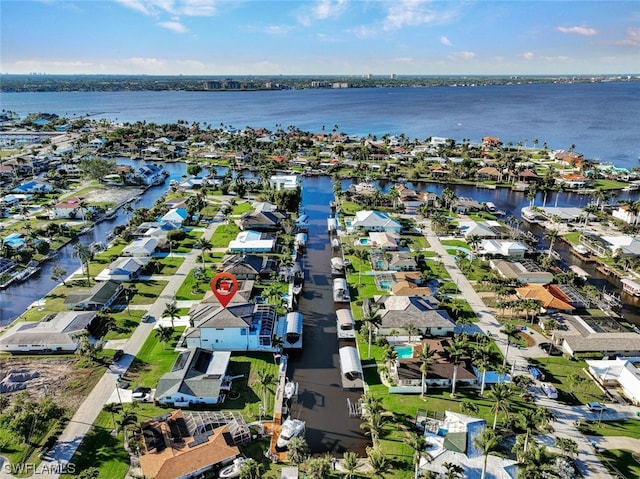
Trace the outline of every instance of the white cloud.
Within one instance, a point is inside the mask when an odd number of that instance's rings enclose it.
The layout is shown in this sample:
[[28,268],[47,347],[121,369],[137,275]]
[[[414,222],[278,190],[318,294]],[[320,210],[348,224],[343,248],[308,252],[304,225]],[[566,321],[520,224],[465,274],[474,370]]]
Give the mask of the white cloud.
[[188,32],[188,30],[183,24],[178,21],[173,20],[173,21],[158,22],[158,26],[173,31],[177,33],[184,33]]
[[476,58],[476,54],[474,52],[468,51],[461,51],[453,54],[448,57],[451,59],[461,59],[468,60]]
[[634,46],[640,46],[640,28],[628,28],[626,31],[626,38],[616,43],[619,45]]
[[564,27],[558,26],[555,30],[562,33],[575,34],[585,36],[592,36],[598,33],[596,29],[580,26]]
[[214,16],[217,12],[217,8],[218,0],[114,0],[118,3],[126,7],[137,11],[145,15],[152,16],[157,16],[163,13],[167,13],[172,15],[193,16]]
[[78,61],[53,61],[31,60],[18,60],[14,64],[24,71],[88,71],[87,67],[92,68],[95,64],[91,62],[76,60]]
[[522,53],[522,58],[526,60],[532,60],[536,57],[534,53],[532,52],[527,52],[523,54]]
[[319,0],[303,12],[298,15],[298,21],[304,26],[309,26],[316,20],[325,20],[339,17],[345,9],[347,5],[347,0]]
[[452,44],[450,40],[445,36],[441,36],[440,39],[440,43],[447,46],[452,46]]
[[[433,7],[434,3],[430,0],[400,0],[402,1],[392,2],[388,8],[386,17],[383,24],[383,28],[388,31],[401,29],[406,26],[416,26],[432,24],[441,24],[446,23],[457,16],[456,10],[437,10]],[[445,2],[436,4],[440,6],[444,5],[451,6]]]

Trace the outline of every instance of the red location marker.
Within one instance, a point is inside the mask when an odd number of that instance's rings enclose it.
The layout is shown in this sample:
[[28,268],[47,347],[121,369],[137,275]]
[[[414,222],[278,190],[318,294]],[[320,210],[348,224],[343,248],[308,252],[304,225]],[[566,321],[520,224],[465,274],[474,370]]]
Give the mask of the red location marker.
[[238,283],[236,278],[232,273],[222,272],[214,276],[211,282],[211,287],[212,291],[222,306],[225,309],[238,290]]

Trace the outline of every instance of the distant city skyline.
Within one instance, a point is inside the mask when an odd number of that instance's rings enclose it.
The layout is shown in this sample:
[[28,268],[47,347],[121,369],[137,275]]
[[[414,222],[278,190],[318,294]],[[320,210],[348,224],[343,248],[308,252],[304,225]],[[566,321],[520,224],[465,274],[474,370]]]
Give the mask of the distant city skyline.
[[0,73],[195,75],[530,75],[636,74],[640,72],[640,1],[537,1],[321,0],[7,0],[0,0]]

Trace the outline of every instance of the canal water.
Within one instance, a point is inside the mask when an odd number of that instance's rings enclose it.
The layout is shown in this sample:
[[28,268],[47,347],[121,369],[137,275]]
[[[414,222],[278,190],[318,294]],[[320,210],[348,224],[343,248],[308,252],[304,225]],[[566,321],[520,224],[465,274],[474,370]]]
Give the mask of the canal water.
[[[15,283],[0,292],[0,327],[9,324],[25,311],[30,305],[39,300],[56,286],[57,282],[50,278],[51,269],[58,264],[71,274],[81,266],[78,258],[74,257],[73,242],[68,244],[59,250],[57,257],[43,264],[40,271],[23,283]],[[96,242],[107,242],[106,238],[113,228],[126,222],[127,218],[125,213],[121,208],[115,217],[96,224],[92,231],[76,239],[86,245]],[[133,204],[134,208],[149,208],[153,206],[157,199],[167,192],[168,180],[166,184],[152,187],[146,190],[139,199]],[[186,173],[186,165],[182,163],[165,163],[165,167],[170,174],[169,179],[180,180]],[[136,163],[129,160],[119,160],[118,164],[131,164],[136,167]]]
[[[79,268],[78,259],[73,256],[73,244],[69,244],[60,250],[57,258],[44,264],[41,270],[24,283],[15,284],[0,292],[0,327],[10,323],[26,310],[31,304],[40,299],[57,284],[49,278],[51,269],[54,265],[59,264],[70,273]],[[493,202],[498,208],[520,219],[520,209],[530,204],[525,193],[504,189],[493,190],[477,188],[473,185],[449,185],[421,182],[408,182],[407,187],[420,191],[430,191],[439,195],[446,186],[452,189],[458,197],[471,197],[480,202]],[[333,195],[333,183],[329,177],[304,177],[303,184],[317,193],[312,194],[305,191],[303,198],[307,210],[313,212],[322,207],[322,213],[328,215],[328,203]],[[589,282],[601,290],[621,292],[621,285],[618,280],[604,276],[596,270],[594,264],[586,264],[570,254],[567,245],[557,241],[554,247],[561,255],[565,266],[576,264],[591,275]],[[116,226],[126,222],[126,215],[121,209],[115,218],[103,222],[97,225],[92,232],[81,237],[79,241],[88,244],[105,240],[109,232]],[[550,192],[546,198],[546,206],[584,206],[591,201],[588,196],[570,192]],[[623,316],[635,325],[640,325],[640,300],[622,293],[621,298],[624,304]],[[147,189],[135,207],[151,207],[159,197],[165,193],[169,182],[167,184]],[[180,180],[186,173],[186,165],[180,162],[164,164],[172,179]],[[638,200],[639,192],[620,192],[614,201],[628,199]],[[538,227],[525,224],[524,228],[528,228],[541,239],[539,246],[544,246],[543,231]],[[383,192],[387,192],[394,184],[384,181],[377,184]],[[535,205],[542,206],[545,201],[544,195],[540,192],[535,199]],[[343,189],[347,189],[353,180],[342,180]],[[136,164],[128,160],[119,160],[118,164]],[[224,174],[224,168],[218,168],[218,174]],[[251,176],[247,171],[246,178]]]
[[361,419],[349,416],[347,399],[356,404],[363,392],[347,391],[342,389],[336,326],[335,306],[333,298],[330,262],[332,254],[327,228],[327,219],[330,213],[329,202],[334,199],[332,181],[327,177],[304,177],[303,182],[303,208],[310,221],[307,248],[304,258],[305,284],[298,310],[303,314],[304,324],[303,353],[291,357],[289,363],[289,378],[298,383],[298,397],[291,407],[292,416],[306,421],[306,439],[313,454],[329,453],[339,455],[346,451],[354,451],[364,458],[366,446],[370,444],[360,428]]

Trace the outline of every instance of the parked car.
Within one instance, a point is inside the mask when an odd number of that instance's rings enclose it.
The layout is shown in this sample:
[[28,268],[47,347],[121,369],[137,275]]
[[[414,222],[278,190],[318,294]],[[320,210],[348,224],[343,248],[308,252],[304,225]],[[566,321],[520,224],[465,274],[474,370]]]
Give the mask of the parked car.
[[135,388],[132,392],[132,400],[139,402],[149,402],[151,399],[151,388],[147,387],[140,387]]
[[116,362],[120,360],[124,355],[124,351],[121,349],[117,349],[114,353],[112,360],[114,362]]
[[149,314],[145,314],[142,318],[142,322],[145,323],[150,323],[155,321],[155,317],[154,316]]
[[599,402],[589,402],[587,405],[588,409],[594,412],[599,412],[607,410],[607,407],[603,404]]

